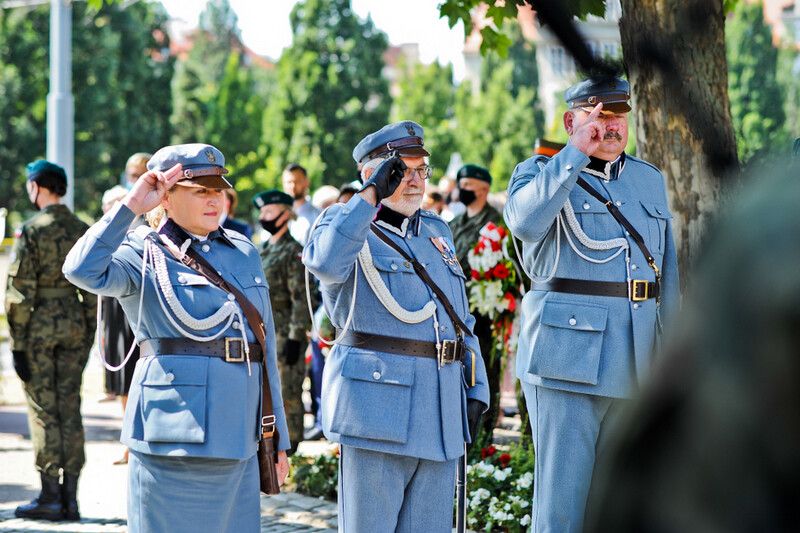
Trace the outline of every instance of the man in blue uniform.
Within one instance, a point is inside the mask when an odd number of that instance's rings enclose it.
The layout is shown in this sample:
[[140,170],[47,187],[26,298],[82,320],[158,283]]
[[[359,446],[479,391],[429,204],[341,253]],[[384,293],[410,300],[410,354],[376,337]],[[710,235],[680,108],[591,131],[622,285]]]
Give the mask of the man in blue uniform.
[[605,453],[610,433],[628,399],[647,375],[663,323],[678,307],[677,261],[663,176],[656,168],[624,153],[628,135],[628,83],[618,78],[594,77],[579,82],[564,93],[570,109],[564,114],[564,126],[570,137],[569,145],[551,158],[537,155],[519,164],[512,175],[504,215],[511,231],[523,241],[524,266],[535,282],[523,301],[523,323],[517,355],[517,375],[521,381],[530,414],[536,456],[532,531],[581,532],[595,460]]
[[[337,331],[337,342],[327,359],[323,376],[322,421],[326,438],[340,443],[339,529],[344,532],[408,531],[451,532],[456,463],[489,401],[486,375],[464,289],[465,276],[457,261],[451,233],[445,221],[431,212],[420,211],[426,181],[433,169],[425,164],[422,127],[412,121],[393,123],[364,138],[353,151],[355,161],[362,164],[363,188],[345,204],[336,204],[324,212],[304,251],[303,262],[320,281],[325,309]],[[429,284],[414,271],[416,265],[430,277]]]

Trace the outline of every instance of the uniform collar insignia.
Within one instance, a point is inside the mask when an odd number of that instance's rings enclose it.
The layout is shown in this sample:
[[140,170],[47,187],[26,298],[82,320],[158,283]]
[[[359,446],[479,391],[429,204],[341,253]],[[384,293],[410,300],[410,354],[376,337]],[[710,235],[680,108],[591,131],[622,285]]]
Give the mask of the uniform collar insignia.
[[[187,232],[170,218],[167,218],[158,231],[158,233],[164,235],[176,244],[185,242],[188,238],[193,241],[200,242],[195,239]],[[235,248],[235,246],[226,234],[218,228],[210,233],[207,240],[211,241],[219,238],[220,239],[229,246]]]
[[414,228],[418,236],[421,222],[420,210],[417,210],[412,216],[408,217],[390,208],[385,205],[381,204],[377,215],[375,219],[376,224],[393,232],[401,237],[405,237],[409,228]]
[[591,156],[589,164],[584,169],[585,172],[604,180],[607,182],[618,179],[624,168],[626,160],[626,156],[624,152],[614,161],[610,162]]

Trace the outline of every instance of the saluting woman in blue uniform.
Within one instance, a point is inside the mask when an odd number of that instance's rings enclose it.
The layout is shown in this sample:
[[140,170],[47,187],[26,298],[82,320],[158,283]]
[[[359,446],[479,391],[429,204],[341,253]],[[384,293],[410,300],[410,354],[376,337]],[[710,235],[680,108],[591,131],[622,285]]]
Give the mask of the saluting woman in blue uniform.
[[[138,180],[130,192],[81,238],[66,258],[64,273],[73,284],[97,294],[117,297],[142,349],[129,395],[121,439],[130,449],[128,497],[128,531],[260,531],[259,475],[256,451],[262,423],[262,364],[266,365],[275,419],[278,481],[282,483],[289,469],[285,451],[290,447],[281,394],[268,289],[257,250],[247,238],[219,227],[224,189],[232,186],[225,178],[224,155],[212,146],[199,143],[164,147],[148,162],[149,171]],[[260,313],[263,324],[252,324],[238,298],[214,285],[209,279],[184,264],[180,259],[200,255]],[[127,232],[134,217],[160,207],[165,211],[162,219],[151,217],[151,226]],[[257,341],[253,328],[263,327],[266,333],[265,350]]]

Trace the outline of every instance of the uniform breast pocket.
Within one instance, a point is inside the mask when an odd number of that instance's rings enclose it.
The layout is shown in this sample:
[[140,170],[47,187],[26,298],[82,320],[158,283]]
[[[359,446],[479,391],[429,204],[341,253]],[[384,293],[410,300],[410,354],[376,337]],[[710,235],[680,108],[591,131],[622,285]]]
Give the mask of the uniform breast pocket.
[[590,384],[597,384],[600,358],[608,311],[606,307],[578,302],[548,301],[544,303],[538,334],[535,339],[533,353],[529,367],[529,373],[547,378]]
[[349,352],[342,368],[342,380],[335,411],[332,419],[331,430],[338,434],[368,439],[403,443],[407,442],[411,400],[411,391],[414,379],[414,359],[409,357],[389,355],[379,357],[367,352],[358,350]]
[[665,204],[651,203],[642,201],[641,204],[647,213],[649,238],[647,245],[651,252],[663,255],[666,238],[666,233],[667,221],[673,217]]
[[257,309],[261,310],[269,307],[269,293],[267,284],[263,272],[254,272],[251,270],[236,271],[231,274],[247,298]]
[[622,236],[621,230],[619,225],[610,213],[605,205],[593,198],[588,196],[578,195],[570,198],[574,212],[579,223],[585,234],[590,238],[596,240],[608,240]]
[[415,308],[414,304],[423,305],[427,300],[420,302],[415,291],[409,289],[412,283],[419,279],[413,269],[412,265],[401,257],[397,256],[392,256],[372,255],[373,264],[386,285],[397,300],[401,305],[409,309]]
[[[213,286],[209,280],[200,274],[179,272],[172,281],[172,285],[178,298],[185,307],[199,310],[201,309],[205,310],[207,304],[203,303],[208,301],[208,296]],[[189,307],[190,303],[195,307]]]
[[144,440],[151,442],[199,443],[205,442],[206,422],[206,400],[208,365],[208,358],[199,356],[155,356],[144,371],[140,401],[140,405],[143,418]]

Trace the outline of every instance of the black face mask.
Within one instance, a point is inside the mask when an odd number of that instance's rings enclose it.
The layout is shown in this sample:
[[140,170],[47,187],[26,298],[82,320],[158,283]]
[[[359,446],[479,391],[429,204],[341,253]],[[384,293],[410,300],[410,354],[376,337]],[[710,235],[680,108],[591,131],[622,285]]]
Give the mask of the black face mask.
[[276,219],[270,220],[260,220],[260,223],[263,229],[273,235],[276,233],[286,225],[286,221],[285,221],[279,225],[276,224],[276,222],[281,216],[280,214]]
[[41,208],[38,203],[38,197],[40,190],[38,184],[36,186],[36,192],[32,202],[37,211],[41,210]]
[[473,203],[476,199],[476,195],[474,191],[459,188],[459,201],[466,206],[468,206]]

